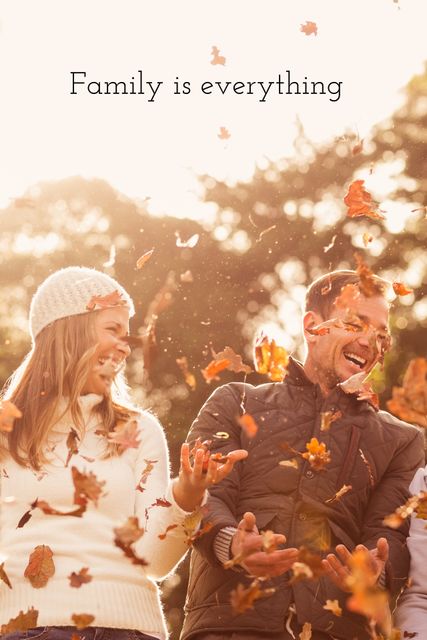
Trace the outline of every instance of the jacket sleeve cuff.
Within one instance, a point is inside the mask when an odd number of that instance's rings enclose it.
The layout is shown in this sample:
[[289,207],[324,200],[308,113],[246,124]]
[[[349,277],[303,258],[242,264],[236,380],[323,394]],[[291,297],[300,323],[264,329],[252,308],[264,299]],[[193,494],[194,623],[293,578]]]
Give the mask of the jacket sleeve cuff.
[[232,538],[238,529],[235,527],[229,526],[222,529],[218,532],[216,536],[213,544],[214,552],[217,558],[222,565],[230,559],[230,555]]

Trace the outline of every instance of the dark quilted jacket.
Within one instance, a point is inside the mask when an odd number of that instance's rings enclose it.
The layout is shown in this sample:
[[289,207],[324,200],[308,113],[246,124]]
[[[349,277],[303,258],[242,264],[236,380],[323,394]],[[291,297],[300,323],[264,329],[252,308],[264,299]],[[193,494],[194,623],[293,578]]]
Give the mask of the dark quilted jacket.
[[[276,587],[274,595],[256,601],[254,607],[239,615],[234,614],[230,605],[230,593],[239,582],[248,585],[250,581],[243,572],[223,569],[213,552],[213,542],[218,530],[229,525],[236,526],[245,511],[254,511],[259,530],[271,529],[286,536],[288,547],[305,545],[311,549],[324,552],[342,542],[352,550],[359,542],[373,549],[379,536],[386,536],[390,545],[390,556],[386,574],[386,587],[396,597],[407,578],[409,559],[405,540],[408,532],[405,525],[396,531],[382,525],[384,516],[391,513],[408,499],[408,486],[417,468],[424,465],[423,439],[420,430],[345,393],[338,387],[324,399],[319,388],[307,379],[300,364],[292,360],[285,382],[254,386],[234,382],[217,389],[202,408],[190,431],[189,440],[199,437],[213,440],[212,450],[225,452],[242,447],[250,451],[247,460],[238,464],[229,477],[211,489],[206,520],[213,524],[212,529],[201,537],[192,553],[189,585],[185,610],[186,614],[182,638],[190,638],[200,631],[245,630],[260,633],[260,637],[283,631],[289,604],[295,602],[299,623],[311,622],[313,629],[330,632],[335,638],[369,639],[365,619],[344,609],[347,596],[325,578],[315,581],[304,580],[289,586],[289,573],[268,581],[266,585]],[[280,461],[294,457],[280,446],[285,442],[301,453],[312,436],[324,442],[331,453],[331,461],[325,470],[316,472],[300,457],[298,469],[279,465]],[[242,399],[247,413],[252,415],[259,427],[256,437],[250,440],[237,424],[236,418],[241,412]],[[342,417],[333,423],[328,431],[320,431],[322,411],[342,411]],[[344,610],[342,618],[322,609],[327,599],[338,599]],[[344,484],[353,487],[339,500],[328,502]]]

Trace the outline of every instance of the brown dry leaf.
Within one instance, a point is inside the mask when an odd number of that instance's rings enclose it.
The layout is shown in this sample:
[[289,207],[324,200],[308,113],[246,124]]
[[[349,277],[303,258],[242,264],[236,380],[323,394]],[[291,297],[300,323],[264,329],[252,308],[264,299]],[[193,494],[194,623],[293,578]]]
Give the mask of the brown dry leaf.
[[299,640],[311,640],[312,636],[312,627],[311,623],[307,622],[305,622],[302,629],[301,633],[299,635]]
[[151,257],[154,251],[154,247],[153,249],[147,251],[139,257],[136,263],[136,268],[139,270],[143,268],[143,267],[148,261]]
[[76,431],[72,428],[71,428],[66,440],[66,444],[68,451],[67,459],[66,460],[65,466],[67,468],[72,456],[79,453],[78,444],[80,439]]
[[335,411],[327,411],[321,413],[321,424],[320,431],[323,432],[329,431],[331,424],[342,417],[342,412],[339,410]]
[[30,510],[26,511],[20,519],[18,523],[16,528],[21,528],[31,519],[32,515],[31,510],[32,512],[32,507]]
[[391,400],[387,401],[387,408],[400,419],[417,424],[423,427],[427,427],[427,359],[419,357],[411,360],[405,373],[402,387],[393,387]]
[[2,625],[0,631],[1,635],[18,631],[23,632],[28,630],[37,626],[37,621],[39,612],[34,607],[30,607],[25,614],[21,609],[18,615],[14,618],[10,619],[7,623]]
[[118,422],[113,431],[108,434],[108,441],[118,446],[118,450],[120,454],[130,448],[138,449],[141,442],[138,437],[140,435],[137,421],[132,418],[125,422]]
[[295,458],[287,460],[283,460],[279,462],[279,466],[286,467],[291,467],[297,469],[298,469],[298,460]]
[[261,584],[260,580],[256,579],[246,589],[243,584],[239,583],[234,591],[232,589],[230,601],[233,610],[235,614],[240,614],[253,607],[254,602],[259,599],[267,597],[271,595],[276,591],[272,588],[261,590],[260,586]]
[[4,569],[4,564],[3,562],[0,566],[0,580],[4,582],[11,590],[12,588],[12,586],[5,570]]
[[371,194],[364,188],[364,180],[354,180],[349,186],[348,192],[344,198],[344,202],[348,208],[347,216],[352,217],[356,217],[364,215],[373,219],[385,219],[384,216],[374,209],[376,208],[376,204],[372,198]]
[[300,31],[304,33],[304,34],[308,36],[312,34],[317,35],[318,30],[317,27],[316,23],[312,21],[306,21],[305,24],[301,24],[300,27]]
[[270,380],[274,382],[281,382],[287,374],[287,369],[289,362],[289,357],[285,348],[276,344],[276,340],[269,338],[266,334],[261,333],[255,342],[254,349],[254,361],[256,372],[263,374],[267,374]]
[[360,296],[360,290],[357,284],[350,283],[342,287],[340,293],[334,301],[334,306],[338,309],[343,309],[347,312],[356,312],[357,306]]
[[383,521],[383,524],[391,528],[396,529],[400,527],[405,520],[413,514],[417,514],[417,518],[423,519],[427,519],[427,491],[422,491],[406,500],[404,505],[400,506],[391,514],[385,517]]
[[[44,500],[37,499],[31,506],[32,509],[38,508],[46,515],[63,516],[67,516],[82,517],[86,510],[87,504],[86,502],[82,503],[76,508],[70,511],[66,512],[59,511],[51,506]],[[19,524],[22,526],[26,523],[21,524],[22,518]],[[26,515],[24,513],[24,518]]]
[[86,505],[88,501],[93,501],[96,506],[99,498],[100,498],[106,481],[99,481],[93,472],[86,473],[80,472],[74,465],[71,469],[73,482],[75,490],[74,497],[74,504],[81,505]]
[[184,356],[176,359],[176,362],[180,369],[184,377],[186,383],[193,391],[196,387],[196,379],[193,373],[190,372],[187,358]]
[[6,400],[2,400],[0,403],[0,432],[8,433],[12,431],[15,419],[22,417],[22,412],[10,401]]
[[400,296],[404,296],[414,292],[412,291],[414,290],[409,289],[404,283],[395,281],[392,284],[393,289],[396,295]]
[[243,415],[238,417],[237,420],[240,426],[248,438],[251,439],[255,437],[258,431],[258,426],[253,418],[250,414],[244,413]]
[[338,600],[331,600],[327,599],[325,604],[322,608],[328,611],[331,611],[332,614],[338,617],[342,616],[342,610],[339,604]]
[[136,487],[136,490],[142,492],[146,489],[142,485],[146,484],[147,480],[153,469],[155,464],[159,461],[157,460],[150,460],[144,459],[144,461],[146,465],[143,471],[142,472],[140,479]]
[[330,455],[330,451],[326,449],[326,445],[322,442],[318,443],[320,442],[314,436],[306,446],[307,451],[302,454],[302,457],[306,459],[309,463],[311,467],[317,471],[324,470],[326,465],[330,463],[331,460]]
[[368,247],[369,243],[370,243],[373,241],[374,237],[370,234],[366,232],[364,232],[362,237],[364,246],[367,247]]
[[322,564],[322,556],[309,550],[307,547],[301,546],[299,549],[298,561],[304,564],[309,567],[315,579],[322,576],[326,573]]
[[31,583],[34,588],[41,588],[45,586],[50,578],[55,574],[55,566],[52,559],[53,553],[49,546],[45,545],[37,545],[34,549],[29,558],[28,564],[25,570],[24,575]]
[[86,306],[87,311],[93,311],[97,309],[103,309],[112,307],[117,306],[127,306],[126,301],[122,299],[122,295],[117,289],[111,293],[104,296],[92,296],[92,297]]
[[91,625],[91,623],[95,620],[95,616],[91,614],[83,613],[79,614],[72,614],[71,619],[74,625],[78,629],[83,629]]
[[172,525],[168,525],[164,533],[158,534],[158,538],[163,541],[166,537],[168,532],[178,527],[178,525],[176,524],[170,524]]
[[176,240],[176,246],[180,248],[194,248],[198,243],[200,236],[198,233],[192,235],[188,240],[184,241],[182,240],[178,231],[175,232]]
[[372,468],[364,453],[362,449],[358,450],[362,460],[366,466],[368,471],[370,484],[373,486],[375,485],[375,481],[373,473]]
[[380,285],[375,281],[373,273],[365,262],[360,254],[356,253],[355,252],[354,256],[356,263],[356,272],[359,277],[360,281],[358,285],[361,293],[366,297],[371,297],[382,294],[382,290]]
[[222,65],[224,66],[226,62],[226,58],[223,56],[219,55],[220,51],[217,46],[213,46],[212,49],[211,54],[213,57],[210,63],[213,65]]
[[89,573],[89,567],[83,567],[78,573],[72,572],[68,577],[70,583],[70,587],[76,588],[80,588],[82,584],[90,583],[93,577]]
[[222,126],[220,128],[220,133],[218,134],[218,138],[222,140],[226,140],[230,138],[231,136],[231,135],[227,128]]
[[367,400],[377,411],[379,407],[379,399],[377,394],[373,390],[370,381],[366,378],[370,375],[366,372],[362,371],[362,372],[355,374],[343,382],[339,383],[339,385],[345,393],[351,394],[355,393],[358,400]]
[[333,497],[326,500],[325,499],[325,504],[331,503],[339,500],[348,492],[352,489],[352,485],[346,485],[344,484],[336,493]]
[[117,540],[122,546],[128,546],[133,543],[140,539],[144,533],[144,529],[139,527],[139,522],[137,517],[132,516],[128,518],[124,525],[113,529],[115,536],[115,544]]
[[213,380],[217,380],[220,372],[227,369],[236,373],[242,372],[248,374],[252,372],[252,369],[247,365],[243,364],[241,356],[235,353],[233,349],[227,346],[223,351],[217,353],[211,348],[213,359],[206,368],[202,370],[202,374],[208,384]]

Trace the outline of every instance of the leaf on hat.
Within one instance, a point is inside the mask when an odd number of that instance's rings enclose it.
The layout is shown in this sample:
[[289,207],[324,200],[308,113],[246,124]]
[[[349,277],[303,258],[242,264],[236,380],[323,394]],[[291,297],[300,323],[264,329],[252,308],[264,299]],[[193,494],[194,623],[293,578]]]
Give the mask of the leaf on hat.
[[127,305],[126,301],[122,299],[122,294],[117,290],[103,296],[94,295],[90,300],[86,306],[87,311],[93,311],[97,309],[97,308],[102,309],[108,308],[116,306],[125,306]]

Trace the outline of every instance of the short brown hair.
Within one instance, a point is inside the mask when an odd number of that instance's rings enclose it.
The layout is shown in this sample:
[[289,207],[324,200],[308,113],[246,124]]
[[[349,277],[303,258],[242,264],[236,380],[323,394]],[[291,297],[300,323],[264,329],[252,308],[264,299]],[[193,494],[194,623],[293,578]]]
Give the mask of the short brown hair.
[[[329,318],[336,298],[340,295],[342,288],[348,284],[359,284],[361,279],[359,275],[356,271],[348,270],[336,270],[325,274],[314,281],[309,287],[306,293],[305,304],[305,311],[313,311],[317,312],[325,319]],[[373,274],[372,278],[377,295],[381,296],[385,296],[389,285],[387,281]]]

